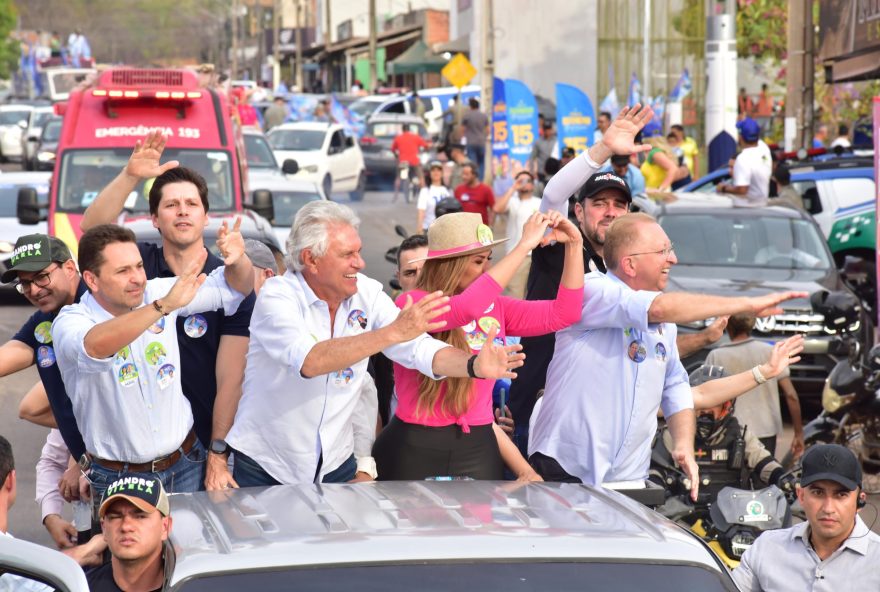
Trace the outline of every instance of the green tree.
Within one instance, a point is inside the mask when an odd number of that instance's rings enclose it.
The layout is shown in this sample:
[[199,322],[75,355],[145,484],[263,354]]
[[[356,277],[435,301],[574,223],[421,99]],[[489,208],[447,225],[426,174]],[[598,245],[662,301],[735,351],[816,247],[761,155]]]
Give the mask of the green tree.
[[16,27],[18,15],[12,0],[0,0],[0,79],[7,79],[11,77],[12,72],[16,70],[20,55],[20,46],[17,40],[13,39],[10,34]]
[[779,64],[786,54],[787,48],[787,0],[738,0],[736,15],[737,51],[739,56],[751,56],[757,59],[770,59]]

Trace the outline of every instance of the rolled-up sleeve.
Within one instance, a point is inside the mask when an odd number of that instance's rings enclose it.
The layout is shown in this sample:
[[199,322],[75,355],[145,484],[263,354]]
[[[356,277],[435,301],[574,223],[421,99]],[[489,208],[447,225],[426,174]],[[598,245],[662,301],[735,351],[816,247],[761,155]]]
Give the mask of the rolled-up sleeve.
[[225,317],[232,315],[237,311],[239,306],[247,295],[239,293],[230,287],[225,278],[225,267],[220,266],[210,273],[190,303],[180,309],[179,314],[185,316],[195,313],[223,308]]
[[318,341],[316,337],[309,333],[303,311],[300,302],[280,284],[271,285],[267,284],[261,292],[254,309],[250,327],[251,341],[258,343],[266,356],[273,360],[293,369],[301,376],[301,369],[305,359]]
[[626,328],[630,327],[643,331],[648,330],[648,312],[653,301],[661,292],[633,290],[622,283],[610,278],[599,272],[592,272],[585,277],[581,320],[576,324],[583,329],[618,328]]
[[[446,347],[451,347],[447,343],[439,341],[424,334],[412,340],[387,347],[383,352],[391,360],[398,363],[407,368],[416,370],[438,381],[442,377],[434,374],[433,369],[433,363],[434,357],[438,351]],[[373,315],[376,320],[374,328],[382,328],[392,323],[400,313],[399,309],[384,292],[379,292],[373,304]]]
[[[85,336],[97,324],[89,316],[84,306],[78,304],[64,307],[53,323],[51,331],[57,360],[60,369],[76,367],[78,373],[100,373],[106,371],[113,364],[113,357],[99,359],[88,356],[84,343]],[[69,396],[73,397],[77,394],[67,391]]]

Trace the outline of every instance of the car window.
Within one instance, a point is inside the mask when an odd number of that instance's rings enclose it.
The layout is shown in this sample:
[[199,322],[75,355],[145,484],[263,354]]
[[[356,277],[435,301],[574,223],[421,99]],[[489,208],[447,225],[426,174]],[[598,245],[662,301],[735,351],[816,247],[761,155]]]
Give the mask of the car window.
[[272,169],[279,168],[272,152],[271,147],[265,137],[253,134],[244,134],[244,141],[248,167],[253,168],[268,168]]
[[41,134],[41,140],[44,142],[56,142],[59,140],[62,127],[62,120],[51,120],[45,126]]
[[400,100],[389,103],[380,110],[385,113],[396,113],[401,114],[406,113],[404,102],[403,100]]
[[0,125],[15,125],[22,121],[27,121],[31,111],[2,111],[0,114]]
[[587,592],[591,591],[640,592],[677,592],[695,590],[706,592],[718,592],[733,588],[728,575],[697,566],[655,563],[651,564],[628,562],[525,562],[519,560],[505,563],[474,562],[450,564],[395,565],[309,568],[219,575],[187,580],[181,587],[182,592],[238,592],[244,588],[263,592],[306,590],[310,592],[333,592],[350,589],[387,590],[418,590],[422,592],[446,592],[469,589],[485,592]]
[[330,142],[330,147],[340,150],[344,148],[345,142],[343,132],[338,130],[332,134]]
[[53,112],[49,111],[35,111],[33,116],[31,125],[34,127],[43,127],[48,120],[53,116]]
[[756,216],[754,210],[752,215],[683,214],[663,216],[659,221],[675,247],[675,252],[679,265],[738,266],[795,269],[830,269],[833,265],[820,232],[809,220]]
[[[375,122],[370,124],[367,135],[379,138],[393,138],[402,133],[403,123],[399,122]],[[423,137],[427,134],[424,126],[410,123],[411,130]],[[416,129],[412,129],[414,125]]]
[[875,197],[875,181],[870,178],[860,177],[858,178],[836,178],[830,180],[835,195],[837,199],[837,207],[842,208],[862,204],[869,201],[874,201]]
[[285,150],[302,151],[321,150],[323,146],[325,135],[325,130],[295,130],[287,129],[279,130],[277,129],[270,132],[267,137],[269,142],[274,150]]
[[280,190],[282,191],[273,191],[273,204],[275,217],[273,223],[274,226],[292,226],[293,219],[301,207],[307,203],[322,200],[321,196],[316,192],[288,191]]
[[801,197],[806,211],[813,215],[821,213],[824,209],[819,195],[818,189],[815,182],[811,180],[805,180],[807,181],[792,182],[791,186]]

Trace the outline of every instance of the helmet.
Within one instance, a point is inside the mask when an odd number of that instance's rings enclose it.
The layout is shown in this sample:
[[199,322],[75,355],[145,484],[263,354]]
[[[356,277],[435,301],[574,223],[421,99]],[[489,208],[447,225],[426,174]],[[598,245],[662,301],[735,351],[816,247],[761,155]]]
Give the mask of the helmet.
[[462,211],[461,203],[453,197],[448,197],[440,200],[435,207],[435,214],[437,218],[450,213],[457,213]]
[[[696,434],[698,439],[707,441],[717,434],[722,432],[733,417],[734,400],[723,402],[721,412],[717,413],[710,409],[698,413],[696,421]],[[704,364],[690,373],[689,382],[692,388],[712,380],[725,377],[727,374],[722,366]]]

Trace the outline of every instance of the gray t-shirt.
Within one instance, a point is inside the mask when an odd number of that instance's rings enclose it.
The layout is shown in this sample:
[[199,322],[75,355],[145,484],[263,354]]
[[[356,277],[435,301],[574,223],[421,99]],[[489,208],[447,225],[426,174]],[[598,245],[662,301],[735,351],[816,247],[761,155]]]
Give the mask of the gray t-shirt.
[[[782,420],[778,384],[778,379],[790,376],[787,368],[778,377],[754,388],[736,399],[734,415],[742,426],[748,426],[749,430],[759,438],[771,437],[782,433]],[[724,367],[727,376],[751,370],[754,366],[764,364],[769,358],[772,348],[770,344],[750,338],[743,341],[720,346],[709,353],[705,363]]]
[[488,136],[486,131],[488,123],[488,118],[483,112],[473,109],[469,109],[464,115],[462,119],[462,124],[465,129],[465,136],[468,146],[479,145],[484,145]]

